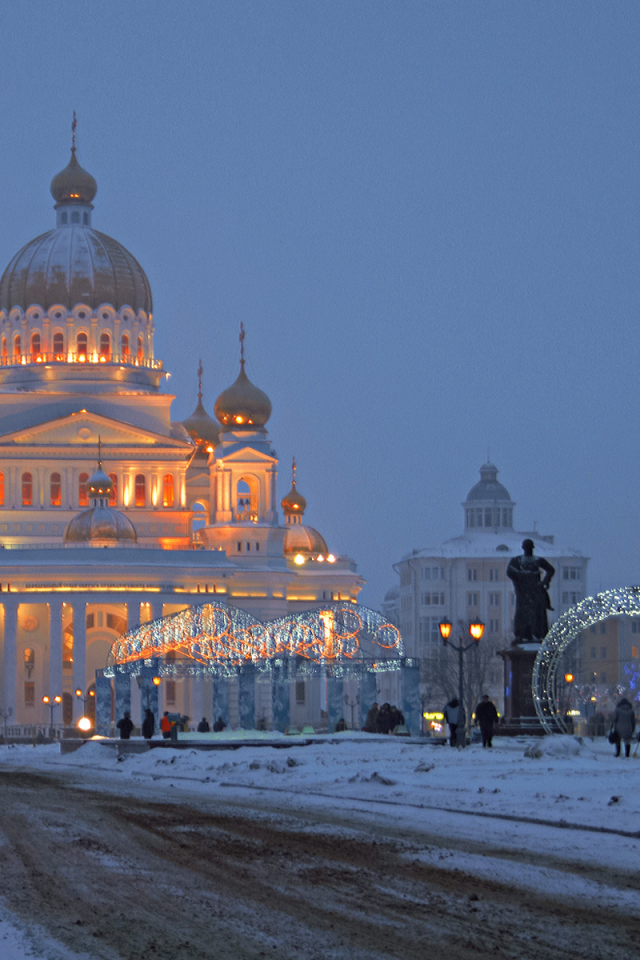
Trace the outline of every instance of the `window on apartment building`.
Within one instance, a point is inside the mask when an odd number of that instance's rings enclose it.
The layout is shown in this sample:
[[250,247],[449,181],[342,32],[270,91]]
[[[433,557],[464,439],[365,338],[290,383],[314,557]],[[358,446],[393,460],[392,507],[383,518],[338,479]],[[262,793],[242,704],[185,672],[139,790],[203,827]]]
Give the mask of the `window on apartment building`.
[[592,659],[595,659],[597,655],[597,651],[595,646],[591,646],[590,651],[590,655]]
[[497,619],[489,619],[489,632],[494,634],[500,632],[500,621]]
[[640,621],[635,620],[631,620],[631,632],[634,634],[640,633]]
[[571,605],[577,603],[580,599],[580,594],[574,591],[564,591],[562,594],[562,603],[566,605]]
[[498,574],[499,572],[497,568],[490,568],[489,571],[489,580],[493,582],[497,582],[499,578]]
[[50,475],[50,506],[61,506],[61,475],[57,472]]
[[606,646],[602,646],[601,648],[600,655],[602,660],[606,660],[607,658],[607,650]]
[[478,605],[478,597],[479,597],[478,593],[467,593],[467,606],[469,607]]
[[562,580],[581,580],[581,571],[580,567],[562,567]]
[[606,683],[607,681],[607,675],[606,671],[605,671],[601,673],[600,678],[600,679],[602,683]]
[[600,624],[600,634],[606,634],[606,623],[604,622]]
[[500,593],[495,593],[491,592],[493,593],[489,593],[489,606],[493,606],[495,607],[500,606]]
[[631,650],[632,658],[636,659],[637,657],[638,659],[638,647],[636,646],[632,646]]
[[33,482],[32,475],[29,471],[22,474],[21,484],[22,488],[22,506],[31,506],[33,502]]
[[473,582],[477,581],[477,568],[467,568],[467,580]]
[[432,593],[422,593],[422,605],[444,605],[445,601],[445,597],[444,593],[430,592]]

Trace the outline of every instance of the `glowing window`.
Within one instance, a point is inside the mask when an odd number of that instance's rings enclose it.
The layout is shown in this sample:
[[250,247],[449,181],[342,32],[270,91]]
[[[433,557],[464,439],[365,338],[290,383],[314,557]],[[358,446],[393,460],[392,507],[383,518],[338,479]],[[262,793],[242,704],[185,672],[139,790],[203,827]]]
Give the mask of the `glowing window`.
[[129,337],[127,334],[123,334],[121,338],[121,356],[128,357],[130,353]]
[[62,359],[64,352],[64,337],[61,332],[57,332],[53,334],[53,340],[52,345],[54,354],[56,355],[56,359]]
[[41,338],[40,333],[34,332],[31,337],[31,351],[32,355],[39,355],[41,351]]
[[139,473],[135,478],[135,507],[144,507],[146,504],[146,483],[145,476]]
[[5,337],[3,337],[2,340],[2,356],[5,357],[7,356],[7,342]]
[[21,482],[22,488],[22,506],[31,506],[33,498],[33,484],[32,475],[29,471],[22,474]]
[[112,491],[110,495],[109,502],[109,506],[117,506],[117,476],[112,473],[108,475],[112,483]]
[[86,473],[80,473],[78,480],[78,501],[80,506],[89,506],[87,484],[90,476]]
[[138,359],[142,359],[143,357],[143,340],[142,336],[138,336],[137,347],[137,355]]
[[21,339],[19,334],[15,334],[13,341],[13,352],[14,356],[19,356],[21,353]]
[[0,472],[0,505],[4,504],[5,485],[4,478],[4,473]]
[[88,345],[87,334],[83,332],[79,332],[77,335],[77,355],[87,357],[87,351]]
[[61,506],[61,475],[58,473],[52,473],[50,479],[50,502],[51,506]]
[[111,340],[110,336],[108,332],[102,332],[100,338],[100,356],[110,359],[111,349]]
[[174,478],[172,474],[168,474],[163,476],[163,507],[174,507]]

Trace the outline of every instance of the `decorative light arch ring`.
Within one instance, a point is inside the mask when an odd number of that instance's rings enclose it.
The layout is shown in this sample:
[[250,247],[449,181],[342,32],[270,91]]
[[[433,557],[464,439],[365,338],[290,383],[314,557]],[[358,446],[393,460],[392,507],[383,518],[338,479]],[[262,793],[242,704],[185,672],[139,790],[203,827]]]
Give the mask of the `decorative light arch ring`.
[[533,701],[539,719],[547,733],[570,732],[562,712],[558,690],[557,671],[564,653],[577,639],[582,631],[610,617],[619,615],[640,616],[640,586],[615,588],[585,599],[569,610],[553,624],[538,653],[534,665],[532,680]]

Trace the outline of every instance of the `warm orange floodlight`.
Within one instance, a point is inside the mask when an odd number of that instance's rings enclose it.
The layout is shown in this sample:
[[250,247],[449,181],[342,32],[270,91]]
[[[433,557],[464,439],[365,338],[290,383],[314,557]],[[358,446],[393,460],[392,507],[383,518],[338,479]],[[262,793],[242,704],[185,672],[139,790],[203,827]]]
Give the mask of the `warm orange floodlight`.
[[439,623],[439,630],[442,638],[445,644],[447,643],[451,633],[452,625],[448,618],[444,617]]

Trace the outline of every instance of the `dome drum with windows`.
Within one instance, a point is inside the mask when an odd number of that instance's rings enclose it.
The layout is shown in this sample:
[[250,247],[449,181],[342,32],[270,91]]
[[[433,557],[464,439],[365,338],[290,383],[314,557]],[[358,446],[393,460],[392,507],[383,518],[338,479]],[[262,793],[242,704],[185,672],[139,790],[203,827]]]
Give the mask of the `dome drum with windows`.
[[64,380],[66,390],[81,391],[88,387],[109,393],[133,386],[136,390],[157,391],[163,375],[162,363],[154,358],[152,298],[149,282],[141,265],[118,241],[92,228],[93,200],[97,191],[96,181],[78,162],[74,140],[69,165],[52,179],[51,192],[55,201],[56,227],[28,242],[12,259],[0,279],[0,390],[30,387],[55,391],[57,382]]

